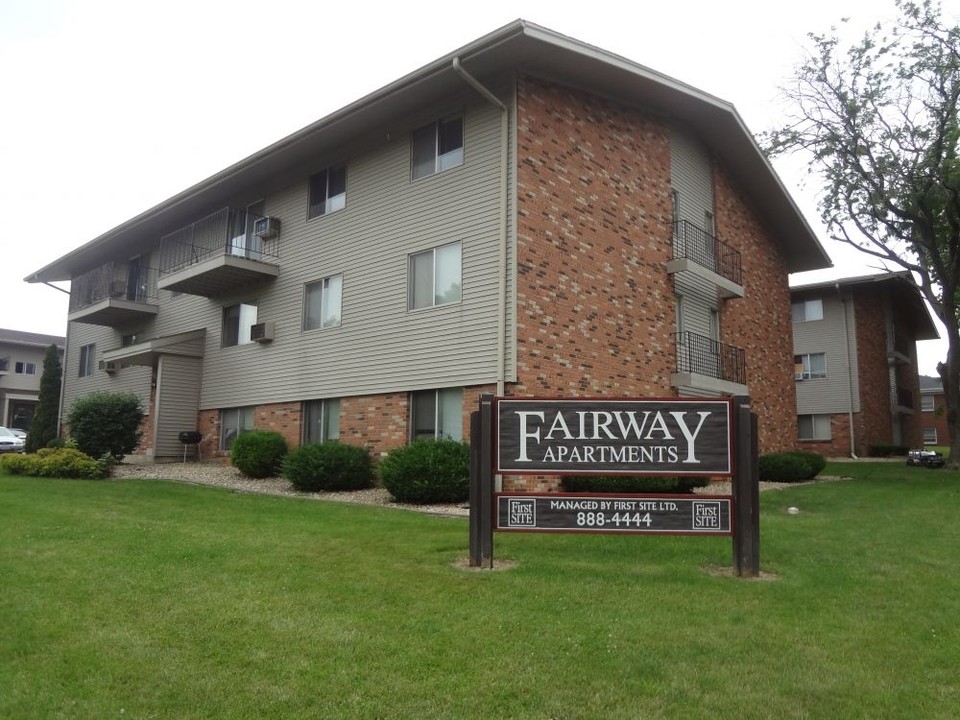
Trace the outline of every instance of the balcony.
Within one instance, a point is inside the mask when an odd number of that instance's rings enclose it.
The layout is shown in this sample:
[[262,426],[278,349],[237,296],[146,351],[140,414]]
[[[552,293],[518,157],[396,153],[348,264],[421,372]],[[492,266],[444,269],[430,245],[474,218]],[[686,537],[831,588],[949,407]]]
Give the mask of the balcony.
[[141,323],[156,316],[159,310],[157,301],[156,273],[154,269],[145,267],[137,260],[124,263],[110,262],[72,279],[68,315],[68,321],[118,328]]
[[914,395],[910,389],[898,387],[895,390],[895,411],[902,414],[914,415]]
[[667,273],[689,272],[715,284],[723,297],[744,297],[741,273],[741,254],[701,228],[686,221],[673,222],[672,236],[673,258],[667,262]]
[[908,365],[912,363],[911,354],[911,343],[905,339],[902,335],[894,335],[892,346],[888,351],[888,362],[892,365]]
[[278,264],[279,233],[255,233],[255,225],[262,217],[240,209],[224,208],[161,238],[158,288],[166,290],[211,298],[227,295],[276,278],[279,271]]
[[674,334],[676,353],[676,372],[671,377],[671,384],[675,387],[737,395],[747,394],[744,350],[692,332],[682,332]]

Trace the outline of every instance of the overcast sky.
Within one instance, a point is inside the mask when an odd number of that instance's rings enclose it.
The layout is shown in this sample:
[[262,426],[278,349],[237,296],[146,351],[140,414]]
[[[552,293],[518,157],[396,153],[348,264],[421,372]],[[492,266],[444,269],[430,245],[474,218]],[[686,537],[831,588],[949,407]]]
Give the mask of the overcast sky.
[[[785,105],[778,90],[800,60],[808,32],[825,32],[846,16],[859,32],[875,21],[895,15],[893,0],[809,0],[799,3],[753,0],[594,1],[590,2],[488,0],[481,3],[408,3],[182,0],[148,3],[125,0],[1,0],[0,5],[0,193],[5,210],[0,226],[0,327],[56,335],[66,333],[67,295],[49,287],[24,283],[22,278],[119,224],[260,149],[408,73],[520,17],[623,56],[733,103],[754,134],[776,126]],[[869,273],[874,261],[826,240],[816,215],[814,183],[802,188],[802,163],[785,158],[774,165],[835,262],[833,272],[793,279],[816,280]],[[932,374],[945,355],[944,342],[920,342],[920,373]],[[943,9],[953,18],[960,16],[960,0],[943,0]]]

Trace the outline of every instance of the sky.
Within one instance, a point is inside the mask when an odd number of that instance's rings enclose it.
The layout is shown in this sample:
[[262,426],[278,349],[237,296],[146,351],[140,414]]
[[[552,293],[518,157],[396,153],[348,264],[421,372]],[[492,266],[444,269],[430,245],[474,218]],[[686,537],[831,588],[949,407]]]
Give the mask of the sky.
[[[803,3],[739,0],[722,3],[711,0],[594,0],[588,4],[551,0],[487,0],[481,3],[397,3],[218,0],[168,0],[160,4],[121,0],[1,0],[0,5],[0,196],[6,209],[0,253],[0,328],[65,335],[68,295],[46,285],[24,283],[23,278],[123,222],[272,143],[452,51],[519,18],[617,54],[733,103],[753,134],[777,127],[788,108],[780,90],[802,59],[808,32],[825,33],[846,17],[856,35],[878,20],[895,16],[894,0],[807,0]],[[816,180],[807,176],[801,158],[787,156],[772,163],[835,263],[831,271],[793,276],[793,284],[878,272],[875,260],[827,239],[816,210]],[[947,352],[943,340],[918,343],[920,373],[932,375]],[[951,18],[960,18],[960,0],[942,0],[943,11]]]

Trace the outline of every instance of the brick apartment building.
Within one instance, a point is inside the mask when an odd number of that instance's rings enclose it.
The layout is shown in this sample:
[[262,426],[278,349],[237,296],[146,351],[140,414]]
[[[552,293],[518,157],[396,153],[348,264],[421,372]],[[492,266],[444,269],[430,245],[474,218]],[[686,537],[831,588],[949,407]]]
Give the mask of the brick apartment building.
[[156,460],[180,457],[179,431],[200,429],[204,456],[226,452],[235,435],[251,428],[278,429],[292,445],[328,438],[370,446],[377,454],[421,436],[461,436],[481,391],[513,396],[648,397],[749,394],[760,417],[759,441],[764,451],[793,448],[797,439],[788,273],[827,267],[830,260],[732,105],[638,64],[524,21],[516,21],[347,106],[107,232],[27,277],[30,282],[71,280],[64,409],[77,397],[94,390],[123,389],[139,393],[150,413],[141,453]]
[[934,445],[949,446],[949,437],[947,423],[946,401],[941,379],[938,377],[920,376],[920,403],[922,423],[923,443],[927,445]]

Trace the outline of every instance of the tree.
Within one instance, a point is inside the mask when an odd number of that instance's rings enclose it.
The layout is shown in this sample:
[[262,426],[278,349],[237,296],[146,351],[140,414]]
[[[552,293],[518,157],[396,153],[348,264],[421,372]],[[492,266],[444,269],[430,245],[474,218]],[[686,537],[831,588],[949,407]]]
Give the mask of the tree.
[[49,441],[57,437],[58,433],[58,417],[60,400],[62,369],[59,352],[56,345],[51,345],[45,352],[38,399],[38,406],[33,418],[26,441],[25,450],[30,453],[46,446]]
[[960,467],[960,214],[960,174],[958,104],[960,97],[960,25],[945,22],[938,1],[895,0],[898,19],[874,25],[859,42],[843,46],[834,27],[829,35],[809,34],[813,47],[783,92],[793,110],[788,125],[764,134],[760,141],[771,156],[789,152],[803,152],[811,160],[809,170],[825,181],[819,199],[820,214],[830,236],[892,266],[910,270],[933,311],[946,328],[948,349],[946,361],[939,366],[946,400],[951,466]]

